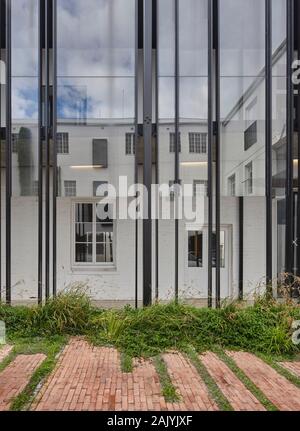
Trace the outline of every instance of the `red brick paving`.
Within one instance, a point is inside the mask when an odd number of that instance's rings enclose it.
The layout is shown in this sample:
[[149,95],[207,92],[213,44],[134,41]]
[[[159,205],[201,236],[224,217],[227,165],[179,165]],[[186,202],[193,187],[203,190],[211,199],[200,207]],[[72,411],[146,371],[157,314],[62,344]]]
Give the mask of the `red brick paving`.
[[179,352],[162,355],[166,363],[171,380],[178,393],[182,398],[181,402],[168,405],[169,409],[195,411],[215,411],[219,409],[216,404],[210,397],[206,386],[202,380],[194,366]]
[[17,356],[15,360],[8,365],[0,374],[0,411],[9,410],[10,405],[13,399],[24,390],[30,379],[35,370],[39,367],[46,357],[44,354],[37,354],[33,355],[21,355]]
[[293,374],[298,377],[300,377],[300,362],[284,362],[280,363],[280,365],[285,368]]
[[150,361],[134,361],[134,371],[130,373],[122,373],[120,367],[120,356],[117,349],[94,347],[83,340],[73,339],[66,347],[60,358],[56,368],[41,391],[33,408],[37,410],[64,411],[74,410],[78,411],[93,410],[115,411],[128,410],[159,410],[168,408],[161,394],[160,382],[154,367]]
[[0,345],[0,363],[10,354],[13,348],[12,346],[6,345],[2,347]]
[[235,411],[265,411],[264,407],[244,385],[223,361],[222,361],[213,353],[209,352],[200,356],[200,359],[203,363],[211,376],[214,380]]
[[277,373],[274,369],[263,361],[252,354],[244,352],[227,352],[234,360],[239,368],[241,368],[245,373],[253,382],[278,409],[284,411],[300,411],[300,389],[298,388],[282,376]]
[[117,411],[131,411],[136,410],[140,411],[181,410],[217,410],[217,406],[209,397],[205,386],[193,366],[179,354],[174,355],[170,354],[164,356],[168,365],[173,379],[183,399],[180,403],[167,403],[162,395],[161,387],[157,373],[150,360],[134,360],[134,368],[132,373],[122,373],[120,367],[120,356],[117,350],[112,348],[93,347],[84,340],[73,339],[66,347],[60,358],[56,368],[41,391],[32,409],[40,411],[92,410]]

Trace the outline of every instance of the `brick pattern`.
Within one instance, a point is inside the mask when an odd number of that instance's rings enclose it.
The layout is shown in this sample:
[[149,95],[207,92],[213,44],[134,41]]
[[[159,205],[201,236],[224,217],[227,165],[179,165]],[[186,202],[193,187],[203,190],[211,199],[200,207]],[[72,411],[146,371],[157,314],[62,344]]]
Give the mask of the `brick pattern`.
[[300,378],[300,362],[284,362],[280,363],[280,365],[285,368],[289,371],[296,376]]
[[244,352],[227,352],[231,358],[233,358],[239,368],[243,370],[245,373],[275,406],[276,405],[279,410],[286,411],[300,411],[300,389],[295,386],[282,376],[277,373],[274,369],[263,361],[252,354]]
[[218,356],[213,353],[210,352],[200,355],[200,359],[219,388],[230,403],[235,411],[265,411],[264,407],[244,385],[223,361],[218,358]]
[[150,361],[134,360],[134,369],[132,373],[122,373],[120,367],[120,356],[117,350],[112,348],[103,348],[92,346],[83,340],[72,339],[63,352],[54,371],[41,391],[33,407],[34,410],[43,411],[106,411],[163,410],[167,408],[165,401],[161,394],[160,382],[155,369]]
[[217,410],[217,406],[209,397],[206,387],[192,365],[179,354],[174,355],[170,354],[164,356],[169,367],[171,376],[183,400],[179,403],[167,403],[162,395],[162,389],[154,366],[150,360],[134,360],[134,368],[132,373],[122,373],[120,367],[120,355],[116,349],[91,346],[86,341],[78,339],[72,339],[63,352],[54,371],[45,384],[32,407],[33,410],[47,411],[129,411],[194,410]]
[[35,370],[39,367],[46,357],[44,354],[36,354],[34,355],[21,355],[17,356],[15,360],[6,367],[0,374],[0,411],[4,411],[9,410],[12,400],[19,394],[24,390],[30,379]]
[[13,347],[9,345],[4,345],[6,346],[0,347],[0,363],[10,354],[13,349]]
[[219,409],[216,404],[210,397],[206,386],[202,380],[194,366],[180,353],[176,352],[163,355],[164,361],[166,362],[169,374],[172,381],[177,390],[178,394],[182,397],[182,401],[178,403],[168,403],[168,410],[191,411],[215,411]]

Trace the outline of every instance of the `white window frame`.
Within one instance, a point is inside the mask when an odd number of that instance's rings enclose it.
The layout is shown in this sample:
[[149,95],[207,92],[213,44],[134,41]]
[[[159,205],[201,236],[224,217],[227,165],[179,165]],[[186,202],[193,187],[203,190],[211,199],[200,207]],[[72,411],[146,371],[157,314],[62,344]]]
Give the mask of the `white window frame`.
[[[113,220],[113,239],[112,243],[113,249],[113,262],[96,262],[96,205],[99,204],[99,198],[96,200],[89,199],[87,200],[82,199],[78,200],[74,200],[72,203],[72,211],[71,236],[72,240],[71,241],[71,265],[73,269],[79,269],[83,271],[96,269],[99,270],[99,268],[106,269],[116,269],[116,227],[115,220]],[[92,240],[92,250],[93,262],[76,262],[76,231],[75,227],[76,221],[76,204],[89,204],[93,205],[93,219],[92,223],[93,227]]]
[[[206,155],[207,153],[207,147],[208,143],[207,138],[207,133],[199,132],[189,132],[189,152],[192,154],[201,154]],[[203,151],[204,146],[205,147],[205,151]]]
[[[62,155],[68,155],[69,153],[69,133],[67,132],[57,132],[57,154]],[[61,135],[62,137],[62,138],[59,143],[58,139],[58,135]],[[63,138],[64,136],[68,136],[67,137],[65,142]]]

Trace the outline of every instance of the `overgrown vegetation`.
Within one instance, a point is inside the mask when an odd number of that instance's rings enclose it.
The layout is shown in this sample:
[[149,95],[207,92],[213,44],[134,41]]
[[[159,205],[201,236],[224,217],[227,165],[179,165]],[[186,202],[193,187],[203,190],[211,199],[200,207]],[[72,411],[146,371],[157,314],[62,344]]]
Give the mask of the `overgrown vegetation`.
[[96,344],[105,345],[114,345],[130,357],[146,357],[155,356],[169,349],[183,349],[188,345],[200,352],[218,346],[225,348],[240,349],[267,354],[287,356],[299,352],[299,346],[295,346],[292,341],[292,322],[300,319],[300,306],[287,300],[281,303],[261,297],[257,298],[252,307],[238,302],[227,303],[220,309],[197,308],[181,304],[170,303],[166,305],[158,304],[148,308],[136,310],[126,306],[123,310],[101,310],[93,307],[87,295],[79,289],[72,289],[48,301],[45,306],[25,307],[11,307],[0,304],[0,319],[6,322],[9,339],[17,337],[47,337],[57,335],[85,335]]

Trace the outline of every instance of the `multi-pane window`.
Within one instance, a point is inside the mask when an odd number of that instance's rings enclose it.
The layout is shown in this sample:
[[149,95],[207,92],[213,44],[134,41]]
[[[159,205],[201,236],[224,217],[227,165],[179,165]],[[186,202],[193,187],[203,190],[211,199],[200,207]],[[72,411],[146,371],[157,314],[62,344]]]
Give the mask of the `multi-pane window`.
[[205,133],[189,133],[189,153],[206,154],[207,152],[207,134]]
[[[169,144],[170,142],[169,151],[171,153],[175,153],[176,146],[175,133],[171,132],[173,133],[170,133],[170,139]],[[181,135],[179,132],[179,152],[181,152]]]
[[113,222],[111,214],[111,207],[108,205],[93,203],[77,203],[75,206],[75,264],[98,264],[113,263],[113,247],[114,243],[113,239],[114,235],[113,228]]
[[251,162],[245,166],[245,189],[246,195],[249,195],[253,193],[253,163]]
[[193,195],[196,196],[207,196],[208,194],[208,181],[206,180],[194,180],[193,183]]
[[228,195],[231,196],[236,196],[236,175],[234,174],[228,178]]
[[69,154],[69,134],[65,132],[59,132],[61,133],[57,133],[57,153],[60,154]]
[[134,155],[135,153],[135,134],[133,133],[126,133],[125,142],[125,154],[128,155]]
[[17,133],[12,133],[12,137],[11,135],[12,141],[12,151],[13,153],[17,153],[18,151],[18,146],[19,134]]
[[77,193],[76,188],[76,181],[74,180],[65,180],[64,183],[65,197],[75,197]]

